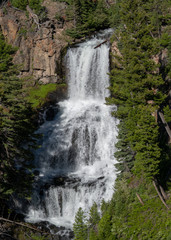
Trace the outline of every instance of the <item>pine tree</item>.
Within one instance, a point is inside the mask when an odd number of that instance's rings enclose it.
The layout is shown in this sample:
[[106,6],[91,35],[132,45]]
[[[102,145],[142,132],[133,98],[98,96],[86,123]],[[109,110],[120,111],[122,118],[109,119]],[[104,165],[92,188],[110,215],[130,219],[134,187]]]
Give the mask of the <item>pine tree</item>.
[[118,162],[115,165],[117,169],[120,173],[120,177],[121,177],[121,173],[127,172],[131,172],[132,169],[134,164],[135,156],[135,151],[133,151],[130,145],[130,143],[127,137],[128,136],[128,132],[125,126],[125,122],[123,121],[121,121],[118,127],[119,129],[118,140],[115,146],[118,150],[114,154]]
[[99,214],[97,205],[94,201],[94,203],[91,208],[89,214],[88,224],[89,226],[89,238],[90,240],[94,240],[98,239],[97,233],[98,235],[98,230],[97,228],[99,227],[97,227],[100,220],[100,214]]
[[94,203],[91,208],[90,211],[89,220],[88,221],[90,225],[94,226],[99,222],[100,218],[100,216],[98,210],[97,203],[94,202]]
[[75,217],[75,221],[73,225],[73,229],[75,238],[73,239],[78,240],[86,240],[88,235],[88,230],[86,222],[86,218],[83,210],[81,209],[83,208],[79,208],[77,213]]
[[98,226],[98,237],[99,239],[110,240],[114,239],[112,235],[113,235],[111,231],[112,223],[111,218],[112,220],[112,217],[108,211],[107,212],[106,211],[100,220]]
[[[0,192],[1,196],[15,192],[19,194],[28,195],[29,193],[29,186],[31,186],[33,176],[30,170],[32,169],[33,156],[31,152],[31,149],[35,144],[33,140],[33,134],[35,127],[32,123],[31,115],[34,115],[30,105],[25,98],[26,94],[23,88],[23,80],[17,77],[18,71],[16,66],[12,62],[12,55],[16,50],[6,43],[2,35],[0,35],[0,85],[1,83],[0,100],[1,105],[0,112],[0,156],[1,188]],[[27,141],[29,143],[26,148]]]
[[[159,66],[153,61],[153,56],[160,53],[160,46],[158,40],[161,36],[162,13],[160,12],[158,7],[160,1],[157,1],[155,8],[151,1],[142,2],[138,0],[132,2],[131,0],[126,2],[122,1],[119,3],[121,11],[120,12],[121,22],[120,29],[115,33],[119,35],[115,40],[119,40],[118,45],[120,53],[120,56],[113,56],[115,59],[114,68],[111,72],[111,85],[110,89],[112,93],[112,97],[107,99],[108,104],[113,103],[117,105],[118,109],[115,116],[121,119],[122,123],[120,126],[119,140],[117,144],[118,150],[115,155],[120,163],[117,165],[121,171],[129,170],[128,163],[131,170],[134,165],[139,169],[133,173],[138,172],[142,169],[149,176],[151,171],[151,176],[157,175],[159,171],[159,165],[161,150],[159,146],[158,129],[157,125],[155,123],[155,118],[151,116],[153,114],[158,110],[160,105],[165,101],[166,96],[162,91],[162,87],[164,83],[162,75],[158,69]],[[150,138],[147,133],[145,139],[144,135],[146,131],[154,135]],[[154,153],[151,149],[148,145],[154,146]],[[142,120],[140,125],[140,119],[145,119],[144,120],[144,126]],[[141,168],[137,165],[141,163]]]
[[77,0],[75,1],[70,1],[69,3],[69,7],[67,13],[68,18],[74,20],[74,27],[72,28],[67,30],[66,33],[70,36],[74,38],[79,38],[87,36],[93,33],[94,31],[102,29],[109,27],[109,13],[106,7],[105,1],[103,0],[96,1],[88,0]]

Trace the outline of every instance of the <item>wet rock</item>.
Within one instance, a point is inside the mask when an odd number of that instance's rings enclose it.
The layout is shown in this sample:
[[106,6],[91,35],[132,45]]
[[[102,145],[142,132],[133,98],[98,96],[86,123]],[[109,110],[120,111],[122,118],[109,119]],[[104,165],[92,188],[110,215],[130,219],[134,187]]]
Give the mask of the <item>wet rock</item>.
[[26,199],[22,198],[20,198],[17,194],[13,194],[12,196],[11,194],[11,197],[9,201],[9,204],[10,208],[14,210],[18,215],[19,216],[20,214],[20,219],[23,220],[24,220],[24,214],[26,214],[29,204],[30,206],[30,201]]
[[47,240],[70,240],[72,239],[74,235],[72,230],[68,229],[65,229],[67,228],[61,226],[59,227],[55,226],[55,225],[50,223],[46,221],[42,221],[44,222],[37,223],[34,225],[42,231],[49,233],[48,232],[51,234],[47,235]]
[[46,118],[45,116],[46,120],[47,121],[52,121],[57,113],[59,112],[59,109],[57,108],[49,107],[46,112]]

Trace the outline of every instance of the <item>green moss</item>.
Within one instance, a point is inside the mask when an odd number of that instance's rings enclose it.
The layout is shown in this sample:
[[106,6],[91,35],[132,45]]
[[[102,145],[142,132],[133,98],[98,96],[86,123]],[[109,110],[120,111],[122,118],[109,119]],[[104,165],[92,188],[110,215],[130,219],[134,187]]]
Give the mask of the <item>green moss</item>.
[[27,30],[28,29],[22,28],[21,28],[18,33],[20,37],[21,36],[25,36],[24,37],[26,40]]
[[48,83],[50,84],[43,85],[39,85],[36,87],[30,89],[29,92],[28,100],[32,105],[33,108],[37,108],[43,105],[47,99],[49,93],[54,91],[58,88],[65,86],[65,84],[57,84],[59,85],[52,83]]

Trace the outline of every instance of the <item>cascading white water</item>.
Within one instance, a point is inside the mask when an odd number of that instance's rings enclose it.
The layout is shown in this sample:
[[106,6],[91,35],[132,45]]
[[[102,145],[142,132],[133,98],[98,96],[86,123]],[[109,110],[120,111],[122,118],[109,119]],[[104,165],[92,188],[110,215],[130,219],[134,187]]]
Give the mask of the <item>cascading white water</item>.
[[[75,215],[79,207],[88,211],[94,202],[100,203],[102,199],[108,200],[112,197],[114,181],[116,177],[114,166],[115,161],[113,156],[117,133],[117,122],[111,115],[111,107],[105,104],[105,99],[109,94],[107,88],[109,85],[108,71],[109,73],[109,47],[107,43],[102,45],[98,48],[94,49],[94,47],[103,41],[102,36],[100,39],[96,37],[75,47],[69,49],[66,57],[66,61],[68,72],[67,76],[69,88],[69,99],[59,103],[60,111],[53,121],[44,123],[40,128],[38,132],[43,133],[42,146],[36,153],[36,165],[39,172],[35,186],[35,190],[33,198],[33,205],[30,207],[27,219],[32,222],[43,221],[48,221],[58,226],[64,226],[71,229]],[[47,189],[42,192],[42,188]]]

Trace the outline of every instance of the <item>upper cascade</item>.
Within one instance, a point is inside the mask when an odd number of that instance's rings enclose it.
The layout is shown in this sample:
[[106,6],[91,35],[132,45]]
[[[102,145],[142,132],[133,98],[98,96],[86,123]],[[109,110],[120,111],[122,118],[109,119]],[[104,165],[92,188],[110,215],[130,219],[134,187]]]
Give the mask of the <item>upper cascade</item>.
[[101,47],[95,49],[96,46],[102,42],[102,40],[94,39],[89,41],[81,44],[76,48],[71,48],[68,52],[67,66],[69,67],[69,77],[68,75],[69,83],[69,98],[72,100],[85,99],[83,100],[89,99],[93,99],[98,100],[105,101],[105,97],[107,97],[109,93],[108,88],[107,90],[108,84],[108,77],[107,72],[109,71],[108,66],[109,68],[109,51],[108,53],[109,46],[103,44]]

